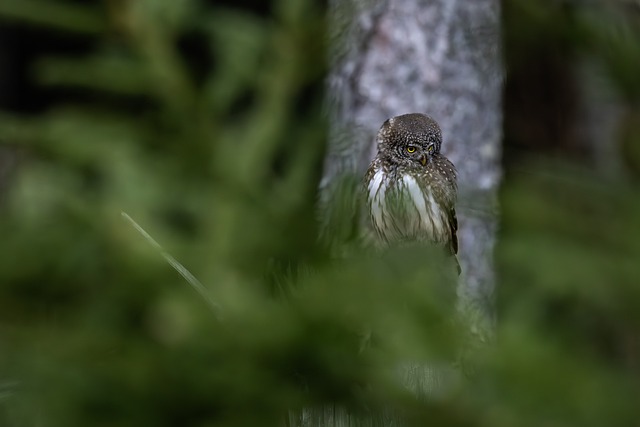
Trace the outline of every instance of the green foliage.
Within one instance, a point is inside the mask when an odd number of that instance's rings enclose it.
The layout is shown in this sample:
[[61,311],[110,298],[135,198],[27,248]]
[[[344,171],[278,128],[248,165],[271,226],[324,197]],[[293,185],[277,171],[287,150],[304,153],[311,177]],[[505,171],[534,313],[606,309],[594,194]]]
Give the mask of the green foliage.
[[[402,248],[383,254],[354,249],[354,182],[347,179],[330,208],[322,234],[316,212],[317,188],[324,155],[325,125],[321,112],[325,38],[322,10],[310,1],[275,1],[269,19],[194,1],[146,0],[106,2],[103,11],[81,2],[2,1],[0,17],[29,21],[96,38],[95,49],[84,56],[44,58],[35,64],[34,77],[43,85],[72,88],[88,95],[85,101],[55,105],[40,116],[20,117],[5,111],[0,116],[0,139],[24,154],[0,221],[0,426],[229,426],[282,425],[311,416],[317,408],[347,408],[353,424],[378,425],[388,418],[400,418],[403,425],[536,426],[636,425],[635,397],[640,394],[637,361],[640,207],[637,188],[598,180],[583,172],[552,173],[536,167],[526,177],[506,183],[502,192],[503,224],[497,253],[500,291],[497,342],[458,361],[463,334],[452,313],[454,284],[441,254],[422,248]],[[409,363],[473,365],[472,373],[425,398],[408,391],[398,375]],[[204,283],[220,310],[214,311],[120,215],[125,210]],[[194,62],[178,46],[194,41],[203,58]]]
[[525,64],[528,56],[540,49],[555,52],[574,60],[583,57],[593,58],[601,64],[611,78],[610,82],[614,84],[625,100],[636,103],[640,97],[640,85],[637,76],[640,59],[640,15],[636,4],[624,0],[604,1],[580,1],[570,2],[546,0],[539,2],[533,2],[525,0],[510,0],[505,2],[505,12],[508,18],[505,25],[507,54],[513,67]]

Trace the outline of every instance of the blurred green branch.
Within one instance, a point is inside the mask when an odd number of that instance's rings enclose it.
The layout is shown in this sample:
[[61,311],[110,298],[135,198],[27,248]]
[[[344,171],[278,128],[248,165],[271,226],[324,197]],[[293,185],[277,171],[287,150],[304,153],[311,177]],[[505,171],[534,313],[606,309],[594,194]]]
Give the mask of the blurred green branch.
[[204,285],[178,261],[174,257],[164,250],[160,244],[154,239],[134,220],[126,213],[122,212],[122,217],[129,222],[132,227],[141,234],[150,245],[172,266],[203,299],[208,304],[212,310],[219,318],[221,307],[216,303],[212,299]]
[[97,8],[70,2],[41,0],[3,0],[0,4],[0,16],[6,19],[54,28],[60,30],[93,35],[103,33],[107,27],[107,21]]

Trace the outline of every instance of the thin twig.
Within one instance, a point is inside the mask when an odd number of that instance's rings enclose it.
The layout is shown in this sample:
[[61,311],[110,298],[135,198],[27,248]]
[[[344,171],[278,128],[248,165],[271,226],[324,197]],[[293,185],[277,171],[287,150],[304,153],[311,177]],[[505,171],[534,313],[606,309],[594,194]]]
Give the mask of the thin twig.
[[206,288],[197,278],[169,253],[163,249],[161,245],[154,239],[134,220],[126,212],[122,211],[121,215],[148,241],[173,268],[184,278],[205,301],[216,315],[219,319],[221,308],[219,304],[212,300]]

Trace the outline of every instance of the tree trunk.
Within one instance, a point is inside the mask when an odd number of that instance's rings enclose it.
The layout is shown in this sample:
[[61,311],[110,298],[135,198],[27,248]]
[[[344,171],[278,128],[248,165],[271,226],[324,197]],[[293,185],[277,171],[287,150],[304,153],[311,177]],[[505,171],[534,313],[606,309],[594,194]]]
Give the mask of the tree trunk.
[[[459,220],[460,260],[463,271],[458,288],[460,306],[464,314],[471,317],[472,332],[484,340],[491,332],[491,303],[494,285],[493,251],[496,231],[495,199],[501,174],[500,166],[502,126],[501,92],[502,76],[499,7],[498,0],[457,1],[453,0],[331,0],[330,5],[332,37],[330,55],[332,69],[329,76],[330,145],[321,186],[325,193],[330,192],[331,184],[343,176],[362,177],[375,152],[375,134],[387,118],[408,112],[422,112],[434,116],[443,130],[443,152],[457,167],[459,174],[459,199],[457,207]],[[439,395],[449,378],[456,378],[448,370],[412,365],[403,370],[402,381],[413,391]],[[293,423],[309,426],[397,425],[393,419],[357,420],[344,411],[326,408],[307,411]]]
[[322,185],[326,189],[330,183],[343,174],[362,176],[375,153],[375,134],[386,118],[409,112],[422,112],[433,116],[441,125],[444,140],[442,151],[456,166],[459,173],[459,198],[457,207],[460,226],[460,259],[463,271],[458,292],[463,306],[472,308],[477,321],[487,321],[494,285],[494,273],[492,257],[496,228],[495,199],[501,173],[500,163],[502,127],[501,93],[502,77],[499,6],[499,0],[458,1],[454,0],[332,0],[330,4],[332,35],[331,55],[332,69],[329,78],[329,91],[331,122],[331,138]]

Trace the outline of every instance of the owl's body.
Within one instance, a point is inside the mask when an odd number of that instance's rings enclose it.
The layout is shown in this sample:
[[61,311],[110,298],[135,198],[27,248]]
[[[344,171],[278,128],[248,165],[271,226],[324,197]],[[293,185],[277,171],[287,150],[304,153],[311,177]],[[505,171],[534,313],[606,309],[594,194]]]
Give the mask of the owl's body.
[[372,225],[379,240],[386,244],[410,241],[427,242],[442,245],[454,256],[458,249],[455,206],[457,194],[456,171],[452,163],[439,153],[442,139],[440,128],[434,120],[423,114],[407,114],[389,119],[383,125],[378,134],[378,152],[365,175],[366,196]]

